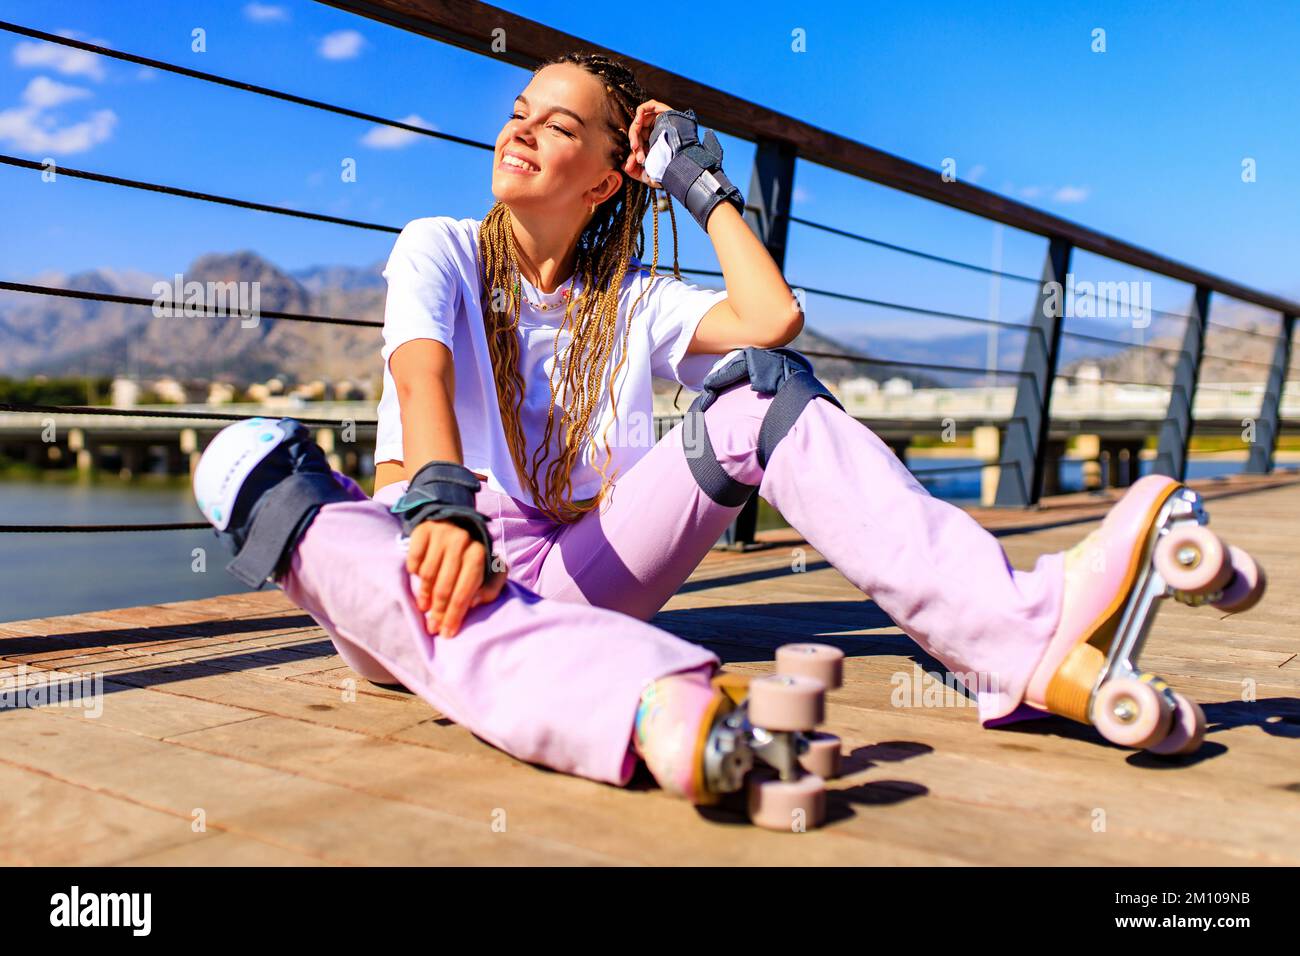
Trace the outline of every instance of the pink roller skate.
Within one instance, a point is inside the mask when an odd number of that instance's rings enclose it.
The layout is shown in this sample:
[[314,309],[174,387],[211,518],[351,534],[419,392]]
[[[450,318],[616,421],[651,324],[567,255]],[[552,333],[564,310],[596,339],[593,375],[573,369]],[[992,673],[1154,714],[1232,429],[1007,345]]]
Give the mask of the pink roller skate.
[[701,725],[694,758],[693,800],[700,805],[716,804],[726,795],[748,786],[748,812],[753,823],[768,829],[797,832],[819,826],[826,820],[826,780],[839,775],[841,747],[839,738],[814,731],[824,720],[825,692],[841,686],[843,652],[834,647],[814,644],[790,644],[777,649],[775,675],[750,679],[745,675],[723,674],[712,678],[716,695]]
[[1265,590],[1264,572],[1244,550],[1226,545],[1205,526],[1209,520],[1198,493],[1165,476],[1149,475],[1137,481],[1107,515],[1102,524],[1066,554],[1063,606],[1058,629],[1030,680],[1025,701],[1030,706],[1095,726],[1106,739],[1118,745],[1163,754],[1192,754],[1203,742],[1207,722],[1199,705],[1169,687],[1162,679],[1137,669],[1137,660],[1161,599],[1170,596],[1192,606],[1208,604],[1225,611],[1242,612],[1256,605]]

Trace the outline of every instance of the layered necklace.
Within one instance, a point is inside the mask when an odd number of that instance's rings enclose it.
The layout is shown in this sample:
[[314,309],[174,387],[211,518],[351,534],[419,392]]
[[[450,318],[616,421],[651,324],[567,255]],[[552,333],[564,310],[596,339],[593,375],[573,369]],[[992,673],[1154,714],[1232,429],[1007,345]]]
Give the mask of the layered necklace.
[[522,297],[530,306],[543,312],[564,308],[567,304],[572,294],[572,287],[577,275],[576,270],[568,282],[568,288],[563,290],[560,300],[554,303],[535,302],[523,294],[521,281],[517,273],[514,292],[516,296]]

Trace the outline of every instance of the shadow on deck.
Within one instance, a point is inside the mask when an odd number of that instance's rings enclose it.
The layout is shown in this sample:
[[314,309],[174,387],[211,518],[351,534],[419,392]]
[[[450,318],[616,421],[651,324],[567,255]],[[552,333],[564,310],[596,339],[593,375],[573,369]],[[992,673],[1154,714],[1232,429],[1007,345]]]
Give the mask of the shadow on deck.
[[[1196,757],[1166,761],[1105,746],[1092,730],[1056,717],[986,732],[964,700],[949,694],[948,706],[895,707],[890,695],[914,667],[942,671],[795,532],[768,532],[763,550],[711,554],[653,623],[714,650],[736,672],[766,672],[778,643],[814,639],[846,650],[846,686],[831,696],[828,723],[846,741],[847,775],[832,783],[831,822],[822,830],[796,836],[760,831],[727,811],[698,811],[659,792],[643,774],[624,790],[527,766],[489,747],[411,695],[370,685],[342,666],[324,632],[277,591],[0,624],[0,668],[9,675],[55,670],[102,676],[102,716],[90,720],[76,707],[7,707],[0,714],[0,813],[7,834],[0,856],[8,864],[781,864],[1005,863],[1010,864],[1300,864],[1300,587],[1297,582],[1300,479],[1278,476],[1191,482],[1207,496],[1214,529],[1256,556],[1269,572],[1269,595],[1246,616],[1168,604],[1158,618],[1142,663],[1203,704],[1210,722],[1207,744]],[[1106,509],[1102,499],[1074,494],[1032,512],[975,511],[1019,568],[1076,542]],[[792,547],[803,548],[804,573],[791,574]]]

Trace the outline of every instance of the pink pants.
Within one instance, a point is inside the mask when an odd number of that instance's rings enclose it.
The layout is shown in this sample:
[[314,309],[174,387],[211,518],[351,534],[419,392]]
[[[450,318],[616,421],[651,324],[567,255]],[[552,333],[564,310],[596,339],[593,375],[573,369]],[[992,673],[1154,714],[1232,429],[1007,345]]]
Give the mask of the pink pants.
[[[414,600],[397,518],[388,511],[407,483],[388,485],[371,500],[347,478],[357,500],[324,506],[304,536],[280,585],[289,597],[322,625],[347,663],[366,679],[401,683],[477,736],[521,759],[609,783],[626,784],[636,764],[629,744],[640,693],[648,683],[670,674],[698,669],[707,674],[720,662],[714,654],[648,623],[698,565],[740,509],[717,505],[701,491],[690,471],[680,423],[614,482],[609,500],[571,525],[557,524],[533,507],[482,487],[475,506],[489,518],[496,549],[509,567],[509,580],[496,601],[470,609],[454,639],[428,635]],[[982,720],[1004,717],[1015,709],[1059,619],[1063,584],[1063,554],[1044,555],[1030,572],[1013,569],[998,541],[964,511],[930,495],[874,433],[827,400],[813,399],[761,469],[756,456],[758,430],[771,397],[743,385],[722,393],[704,414],[713,448],[723,468],[738,481],[759,485],[759,493],[839,571],[865,593],[926,651],[957,674],[985,674],[978,702]]]

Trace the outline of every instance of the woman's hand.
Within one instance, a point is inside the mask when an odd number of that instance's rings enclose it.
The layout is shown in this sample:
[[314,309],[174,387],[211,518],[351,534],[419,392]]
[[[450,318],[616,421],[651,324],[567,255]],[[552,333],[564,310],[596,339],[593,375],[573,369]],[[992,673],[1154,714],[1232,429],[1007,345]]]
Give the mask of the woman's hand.
[[637,107],[635,115],[629,128],[630,154],[624,166],[624,172],[633,179],[651,186],[660,185],[650,180],[645,173],[646,148],[657,116],[673,109],[660,101],[648,100]]
[[427,632],[449,638],[456,634],[468,610],[481,603],[491,602],[498,597],[507,579],[507,570],[498,557],[499,566],[484,583],[484,570],[488,555],[484,545],[461,526],[447,521],[427,520],[416,526],[411,535],[408,549],[407,572],[419,576],[421,583],[416,597],[417,605],[425,615]]

